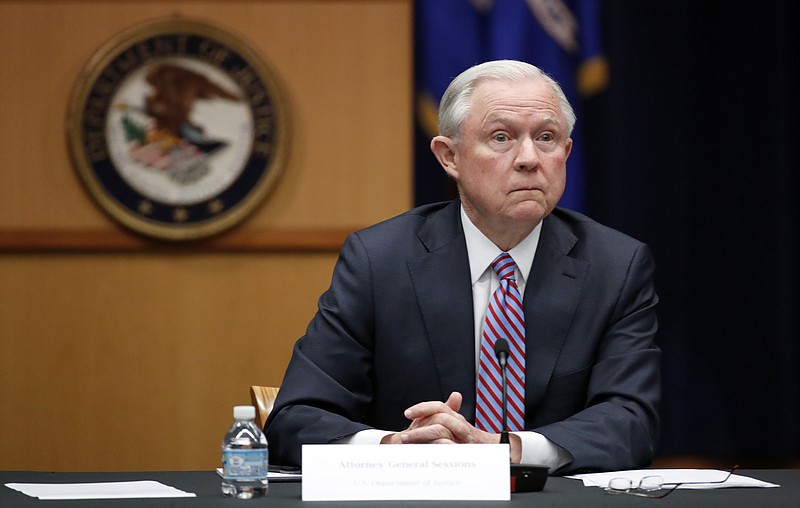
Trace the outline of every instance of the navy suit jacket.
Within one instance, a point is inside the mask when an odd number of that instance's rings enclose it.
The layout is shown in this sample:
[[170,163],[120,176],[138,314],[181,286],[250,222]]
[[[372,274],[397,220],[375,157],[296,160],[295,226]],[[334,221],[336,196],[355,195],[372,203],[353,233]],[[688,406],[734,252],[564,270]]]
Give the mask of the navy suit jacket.
[[[398,431],[409,426],[402,411],[420,401],[445,400],[453,390],[463,393],[462,415],[474,424],[476,376],[472,292],[466,245],[457,201],[423,206],[349,236],[341,250],[329,289],[319,298],[318,309],[304,336],[297,341],[273,411],[265,426],[273,464],[300,465],[302,444],[325,443],[370,428]],[[571,453],[574,460],[559,472],[637,468],[650,464],[658,432],[660,389],[660,350],[655,346],[657,296],[653,284],[654,262],[646,245],[573,212],[558,208],[544,220],[540,240],[523,297],[526,325],[526,430],[535,430]]]

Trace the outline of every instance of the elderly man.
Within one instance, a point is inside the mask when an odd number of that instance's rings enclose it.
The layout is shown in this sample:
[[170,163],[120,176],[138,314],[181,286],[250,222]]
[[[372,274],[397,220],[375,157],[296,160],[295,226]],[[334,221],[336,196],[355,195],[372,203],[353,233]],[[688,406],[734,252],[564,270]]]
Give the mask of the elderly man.
[[[274,463],[300,464],[302,443],[496,443],[510,429],[511,462],[543,464],[553,473],[634,468],[649,465],[657,438],[660,391],[660,351],[655,345],[657,297],[653,285],[654,262],[646,245],[573,212],[555,207],[565,188],[566,162],[572,148],[571,131],[576,118],[559,85],[535,66],[515,61],[494,61],[471,67],[452,81],[440,104],[440,134],[430,142],[434,155],[459,188],[459,198],[451,202],[426,205],[351,235],[342,247],[330,288],[319,298],[318,311],[295,348],[272,413],[265,427]],[[500,370],[493,350],[500,338],[509,343],[508,429],[502,426]]]

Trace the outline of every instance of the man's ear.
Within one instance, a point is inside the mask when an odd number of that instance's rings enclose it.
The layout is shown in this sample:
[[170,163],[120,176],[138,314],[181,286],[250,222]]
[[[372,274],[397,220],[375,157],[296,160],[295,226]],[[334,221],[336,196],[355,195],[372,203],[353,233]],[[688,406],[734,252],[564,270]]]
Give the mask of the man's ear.
[[457,154],[457,147],[454,141],[448,137],[439,135],[433,138],[430,145],[431,150],[439,163],[450,177],[458,181]]

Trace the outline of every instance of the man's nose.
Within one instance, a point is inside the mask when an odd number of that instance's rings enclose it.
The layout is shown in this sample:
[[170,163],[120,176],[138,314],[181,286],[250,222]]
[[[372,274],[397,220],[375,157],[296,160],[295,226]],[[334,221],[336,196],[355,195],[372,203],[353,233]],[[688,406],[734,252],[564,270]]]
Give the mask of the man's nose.
[[538,166],[539,160],[538,152],[534,140],[526,137],[519,143],[517,155],[515,163],[515,167],[517,170],[526,171],[533,170]]

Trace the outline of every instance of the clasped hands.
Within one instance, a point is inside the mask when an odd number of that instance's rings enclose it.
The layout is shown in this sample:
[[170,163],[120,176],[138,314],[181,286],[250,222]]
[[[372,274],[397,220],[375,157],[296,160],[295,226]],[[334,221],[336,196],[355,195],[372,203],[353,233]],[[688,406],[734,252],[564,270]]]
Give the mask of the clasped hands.
[[[419,403],[405,410],[404,415],[412,422],[406,430],[388,435],[381,440],[381,444],[497,444],[500,440],[500,434],[494,434],[478,429],[472,425],[458,412],[462,403],[462,395],[458,392],[452,392],[445,402],[435,401],[428,401]],[[521,439],[517,436],[511,433],[509,437],[512,463],[519,463],[521,456]]]

